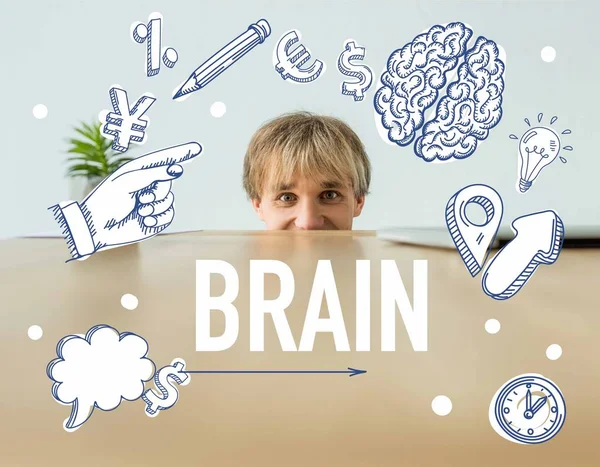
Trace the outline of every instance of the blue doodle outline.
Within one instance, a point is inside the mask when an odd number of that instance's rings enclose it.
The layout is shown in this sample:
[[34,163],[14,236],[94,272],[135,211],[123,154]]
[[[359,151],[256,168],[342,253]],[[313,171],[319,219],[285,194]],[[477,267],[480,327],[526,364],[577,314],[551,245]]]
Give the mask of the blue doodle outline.
[[[204,88],[206,86],[257,46],[263,43],[272,34],[272,29],[270,24],[266,19],[262,18],[255,23],[250,24],[247,29],[218,50],[193,71],[183,83],[177,87],[171,99],[175,100]],[[240,39],[251,31],[256,36],[251,42],[247,43]],[[211,66],[216,61],[220,66],[211,71]],[[228,57],[228,54],[233,51],[237,52]]]
[[[176,364],[181,362],[183,365],[182,371],[177,371],[177,374],[169,374],[166,378],[167,384],[170,377],[179,385],[184,385],[184,383],[190,379],[190,375],[185,371],[185,362],[181,359],[174,359],[177,360],[169,365],[163,366],[160,370],[156,371],[153,378],[156,388],[164,397],[166,399],[170,393],[166,387],[162,385],[159,378],[160,372],[166,368],[170,368],[173,369]],[[151,407],[154,403],[146,396],[149,392],[162,401],[159,395],[151,388],[145,389],[140,397],[146,405],[145,412],[150,416],[155,417],[162,411],[168,410],[174,406],[179,401],[179,390],[171,384],[170,385],[176,394],[175,401],[172,405],[165,407],[158,405],[156,410],[152,411]],[[177,375],[182,372],[187,375],[184,381]]]
[[47,376],[54,382],[51,391],[53,398],[58,402],[64,405],[72,405],[71,413],[68,419],[65,423],[65,429],[72,430],[76,429],[88,421],[96,408],[106,412],[112,411],[119,407],[123,401],[134,401],[140,399],[144,393],[144,390],[137,398],[131,399],[127,399],[121,395],[119,403],[113,409],[104,409],[98,406],[97,401],[94,401],[94,404],[85,420],[76,426],[69,426],[78,413],[78,398],[71,402],[62,401],[58,396],[58,390],[63,381],[56,380],[52,375],[52,369],[58,363],[65,361],[62,354],[63,347],[72,339],[82,339],[86,341],[91,345],[91,339],[96,331],[107,328],[112,329],[115,333],[119,335],[119,342],[128,336],[132,335],[141,339],[146,343],[147,351],[139,360],[146,359],[153,365],[154,370],[152,375],[148,380],[139,380],[145,388],[145,382],[151,380],[156,370],[156,366],[152,359],[147,358],[149,351],[149,344],[144,338],[132,332],[124,332],[120,333],[116,328],[106,324],[99,324],[89,329],[84,336],[73,334],[64,337],[57,343],[56,351],[58,358],[54,359],[48,363],[46,370]]
[[[434,106],[439,97],[440,91],[447,87],[448,73],[458,69],[461,59],[468,50],[468,44],[473,34],[473,30],[464,23],[460,22],[451,22],[445,25],[435,24],[425,31],[418,34],[401,47],[394,50],[387,58],[385,70],[378,79],[381,86],[376,91],[373,97],[373,103],[375,110],[379,116],[378,121],[386,131],[387,137],[390,142],[399,146],[407,146],[413,143],[416,137],[416,133],[422,129],[425,124],[425,114],[427,110]],[[432,40],[427,46],[437,43],[436,35],[456,27],[461,29],[462,34],[458,41],[461,49],[453,56],[449,58],[442,55],[450,66],[444,71],[442,67],[437,66],[442,72],[442,82],[438,88],[432,88],[434,97],[430,103],[419,109],[417,113],[419,117],[415,123],[415,128],[398,140],[391,138],[391,132],[394,126],[387,127],[383,119],[387,110],[391,110],[390,105],[386,108],[378,104],[379,97],[385,89],[392,89],[392,96],[396,94],[395,89],[398,83],[394,86],[389,76],[390,62],[394,55],[401,52],[412,48],[416,43],[420,44]],[[408,122],[412,121],[416,113],[412,112]],[[404,125],[398,125],[401,127],[400,134],[404,134]],[[427,69],[431,62],[428,61],[427,65],[419,70]],[[402,83],[408,78],[401,78]],[[394,116],[394,122],[399,117]]]
[[[313,57],[311,51],[300,41],[301,37],[300,31],[293,29],[283,34],[279,40],[274,50],[277,61],[275,65],[275,69],[282,79],[285,81],[289,80],[299,84],[304,84],[313,82],[319,78],[326,68],[325,62],[319,59]],[[296,69],[303,73],[307,77],[298,77],[286,71],[286,67],[280,65],[283,63],[289,63],[291,67]],[[312,57],[314,60],[308,67],[302,68]],[[285,60],[278,56],[280,51],[286,54]],[[285,45],[281,51],[281,46],[285,39]],[[291,52],[290,48],[296,44],[296,46]],[[306,55],[303,59],[303,55]]]
[[[558,434],[563,427],[566,420],[567,409],[563,394],[557,386],[551,381],[544,377],[536,375],[528,375],[515,378],[511,380],[503,386],[496,398],[494,412],[496,420],[500,428],[511,438],[526,444],[540,444],[548,441]],[[533,436],[529,435],[525,436],[514,432],[505,422],[502,413],[502,406],[505,399],[515,387],[531,382],[545,387],[556,400],[556,394],[544,385],[539,383],[540,380],[547,384],[556,391],[564,407],[564,414],[556,414],[562,418],[555,423],[552,428],[542,435]]]
[[[353,96],[354,102],[363,101],[365,95],[372,86],[373,84],[373,72],[371,68],[362,61],[366,55],[366,48],[357,45],[355,41],[351,39],[346,41],[344,44],[344,49],[338,57],[337,64],[338,70],[341,74],[350,78],[359,79],[359,82],[348,82],[345,80],[342,82],[341,91],[343,95]],[[361,84],[364,71],[360,70],[358,71],[350,70],[346,71],[342,62],[342,58],[346,52],[350,54],[347,60],[350,65],[354,65],[359,69],[363,67],[367,69],[370,76],[369,83],[367,86],[363,88],[359,86]],[[357,89],[348,89],[348,85],[357,86],[360,88],[360,96]],[[360,60],[361,64],[350,63],[350,60]],[[352,54],[353,49],[356,53]]]
[[[464,187],[455,192],[449,199],[446,205],[445,218],[448,231],[459,254],[471,276],[474,277],[482,271],[488,258],[493,245],[498,235],[499,229],[504,213],[504,203],[502,198],[498,192],[491,186],[479,183],[475,183]],[[469,188],[478,186],[485,187],[497,194],[501,204],[500,219],[495,233],[489,243],[486,254],[482,260],[481,266],[477,265],[477,261],[461,235],[453,212],[454,202],[460,193]],[[489,217],[489,212],[481,203],[477,201],[480,197],[492,202],[488,198],[483,195],[470,198],[466,203],[466,205],[473,202],[483,207]],[[459,213],[462,218],[463,209],[459,206]],[[490,217],[483,225],[487,225],[491,221]],[[469,224],[477,225],[469,220]],[[463,257],[463,250],[466,249]],[[453,233],[454,229],[458,233]]]
[[[458,67],[456,79],[449,83],[445,95],[440,98],[435,107],[435,114],[422,127],[421,133],[414,142],[413,151],[415,155],[426,162],[461,160],[468,158],[474,154],[477,149],[479,143],[489,138],[490,131],[500,123],[504,112],[502,107],[505,84],[504,77],[506,65],[500,57],[501,53],[500,46],[494,41],[480,35],[476,40],[474,45],[464,53],[464,59]],[[491,61],[499,63],[501,69],[497,80],[488,82],[485,89],[497,82],[501,83],[502,87],[498,94],[498,107],[494,112],[496,116],[495,120],[488,124],[482,125],[476,121],[473,115],[468,119],[473,128],[468,133],[464,133],[456,124],[456,108],[464,102],[473,102],[474,106],[473,111],[482,106],[476,97],[478,89],[474,89],[467,98],[454,99],[449,93],[450,88],[458,87],[466,85],[470,89],[469,83],[473,83],[468,77],[474,76],[469,61],[471,55],[481,53],[482,47],[489,44],[497,50],[497,56]],[[432,133],[435,137],[441,133],[446,134],[453,130],[461,132],[461,140],[453,146],[443,146],[452,149],[448,157],[442,158],[437,155],[430,160],[423,156],[422,149],[424,138]],[[446,121],[440,120],[439,116],[444,108],[450,108],[451,103],[455,105],[452,107],[453,117],[447,130],[440,131],[428,131],[435,123],[444,128]],[[456,146],[461,147],[467,137],[474,137],[474,144],[469,152],[456,155]],[[461,77],[462,72],[466,74],[465,79]],[[485,101],[484,106],[489,104]],[[440,145],[430,144],[439,147]]]
[[[547,208],[546,210],[534,212],[518,217],[512,221],[511,226],[514,236],[494,257],[487,266],[486,271],[483,273],[481,282],[484,293],[488,296],[497,300],[506,300],[513,297],[521,291],[540,265],[549,265],[553,264],[557,261],[563,246],[565,238],[565,228],[562,220],[556,211]],[[527,266],[508,287],[501,294],[495,294],[488,291],[485,286],[485,282],[490,267],[505,248],[517,238],[517,232],[513,224],[518,220],[546,212],[552,212],[556,217],[556,231],[553,243],[552,250],[549,255],[549,259],[544,258],[543,252],[539,252],[535,255]]]
[[[143,217],[138,214],[139,207],[147,203],[141,203],[139,197],[146,193],[151,193],[156,187],[157,181],[136,192],[135,204],[130,214],[118,222],[114,222],[103,227],[108,229],[119,228],[122,223],[136,218],[143,234],[152,233],[147,237],[109,245],[98,243],[94,238],[97,232],[92,220],[92,215],[84,203],[94,194],[96,190],[108,180],[117,178],[132,171],[136,171],[154,168],[160,165],[143,165],[139,168],[118,174],[116,173],[124,168],[143,157],[182,146],[193,144],[198,145],[198,152],[194,155],[190,149],[184,157],[177,159],[173,158],[167,159],[163,165],[167,166],[185,163],[201,155],[204,149],[202,145],[194,140],[184,143],[160,149],[144,154],[121,165],[118,170],[107,176],[80,202],[73,202],[68,205],[77,204],[86,222],[94,247],[91,253],[84,255],[79,254],[75,244],[73,233],[63,214],[62,209],[68,206],[62,206],[58,203],[48,207],[62,231],[62,235],[66,241],[71,258],[64,262],[69,262],[90,256],[103,249],[123,246],[147,240],[159,234],[168,228],[175,218],[174,198],[171,207],[173,214],[173,219],[166,225],[148,227],[143,222]],[[180,178],[183,172],[173,178],[171,182]]]
[[[143,117],[150,109],[157,99],[153,96],[147,93],[142,94],[131,109],[130,105],[128,93],[123,87],[113,86],[109,90],[109,95],[114,112],[106,112],[106,116],[99,121],[104,124],[101,131],[102,135],[107,138],[112,137],[112,143],[111,148],[115,151],[122,153],[126,152],[132,142],[142,144],[147,136],[146,131],[149,125],[150,121],[149,117]],[[143,136],[130,136],[127,142],[121,143],[121,132],[119,129],[126,118],[133,117],[137,111],[139,106],[144,105],[149,100],[151,101],[147,108],[135,119],[146,124],[145,125],[137,124],[131,124],[130,130],[141,132]],[[123,91],[127,106],[128,116],[123,115],[122,109],[120,109],[117,97],[117,91]],[[110,117],[110,113],[117,114],[120,118]],[[116,128],[110,130],[109,125],[114,125]]]

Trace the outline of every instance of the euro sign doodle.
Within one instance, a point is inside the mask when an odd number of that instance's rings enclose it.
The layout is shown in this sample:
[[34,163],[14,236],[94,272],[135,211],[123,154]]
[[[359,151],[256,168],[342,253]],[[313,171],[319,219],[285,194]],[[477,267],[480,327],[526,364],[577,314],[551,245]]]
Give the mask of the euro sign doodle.
[[183,371],[185,367],[185,361],[181,359],[174,359],[170,366],[166,366],[157,371],[154,377],[155,384],[160,394],[155,393],[152,389],[148,389],[141,397],[147,405],[145,412],[149,417],[156,417],[160,411],[169,409],[178,401],[178,390],[172,382],[173,381],[180,385],[186,385],[190,383],[191,378],[187,373]]
[[321,61],[317,59],[307,68],[301,68],[311,57],[310,51],[301,44],[290,51],[290,49],[294,44],[298,43],[301,36],[299,32],[295,30],[291,30],[283,35],[279,41],[274,51],[273,60],[276,70],[284,80],[290,79],[295,82],[302,83],[310,82],[316,80],[325,69],[325,64]]
[[122,153],[128,150],[130,142],[135,142],[141,144],[145,143],[146,135],[145,131],[149,123],[148,117],[144,117],[144,115],[156,100],[152,95],[147,93],[141,96],[133,107],[134,108],[130,108],[127,92],[118,85],[113,85],[109,91],[113,112],[104,109],[99,116],[100,122],[104,124],[102,129],[102,133],[105,137],[113,140],[112,149]]
[[371,87],[373,74],[371,69],[367,66],[354,63],[350,60],[360,60],[364,59],[366,52],[365,47],[358,47],[354,40],[349,39],[345,42],[343,50],[338,59],[338,69],[343,75],[358,79],[358,81],[344,81],[341,86],[341,91],[343,95],[354,95],[354,101],[362,101],[364,98],[364,93]]

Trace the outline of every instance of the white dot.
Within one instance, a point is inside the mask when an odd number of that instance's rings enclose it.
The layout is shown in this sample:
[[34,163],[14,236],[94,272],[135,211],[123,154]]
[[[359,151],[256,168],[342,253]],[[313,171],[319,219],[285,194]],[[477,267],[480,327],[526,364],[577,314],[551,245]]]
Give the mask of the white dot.
[[135,295],[131,294],[124,294],[121,298],[121,305],[125,308],[129,310],[133,310],[137,308],[138,304],[138,299]]
[[33,114],[35,118],[40,119],[44,119],[48,115],[48,111],[47,107],[43,104],[38,104],[33,107]]
[[167,59],[168,59],[173,62],[176,62],[178,59],[178,55],[175,49],[171,48],[167,48],[165,52]]
[[213,103],[210,109],[211,115],[216,118],[219,118],[223,116],[226,112],[226,107],[224,103],[222,102],[216,102],[214,103]]
[[42,337],[43,333],[43,331],[41,327],[37,325],[33,325],[28,328],[27,334],[28,332],[28,337],[33,340],[38,340]]
[[499,321],[495,319],[490,319],[486,321],[485,326],[485,330],[490,334],[495,334],[499,332],[501,328],[501,325]]
[[556,360],[560,358],[562,354],[562,349],[560,345],[556,344],[552,344],[547,348],[546,353],[547,358],[551,360]]
[[542,60],[549,63],[554,61],[556,57],[556,51],[553,47],[549,46],[545,46],[541,51],[541,56]]
[[445,416],[449,414],[452,410],[452,402],[448,397],[443,395],[439,395],[434,398],[431,405],[434,413],[440,416]]

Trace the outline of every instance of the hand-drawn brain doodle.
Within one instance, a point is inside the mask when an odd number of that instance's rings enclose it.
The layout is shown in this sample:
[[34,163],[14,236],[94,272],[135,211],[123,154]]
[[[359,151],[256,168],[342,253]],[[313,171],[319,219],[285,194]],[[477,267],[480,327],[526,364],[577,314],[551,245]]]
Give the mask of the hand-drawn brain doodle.
[[374,98],[375,109],[381,116],[381,122],[387,130],[389,140],[401,146],[409,145],[415,139],[415,132],[423,126],[425,110],[434,104],[438,96],[438,90],[446,85],[446,74],[457,66],[459,58],[464,55],[469,40],[473,32],[462,23],[456,22],[445,26],[435,25],[427,32],[419,35],[413,40],[391,54],[387,63],[387,68],[381,77],[382,86],[377,91]]
[[504,87],[504,64],[499,58],[499,51],[496,43],[483,37],[479,37],[473,48],[467,52],[464,63],[459,67],[457,80],[449,84],[447,94],[439,101],[435,118],[425,124],[422,135],[415,142],[415,154],[427,161],[432,161],[437,158],[441,160],[447,160],[451,158],[463,159],[471,155],[477,147],[478,141],[486,139],[490,129],[497,125],[502,115],[502,94]]

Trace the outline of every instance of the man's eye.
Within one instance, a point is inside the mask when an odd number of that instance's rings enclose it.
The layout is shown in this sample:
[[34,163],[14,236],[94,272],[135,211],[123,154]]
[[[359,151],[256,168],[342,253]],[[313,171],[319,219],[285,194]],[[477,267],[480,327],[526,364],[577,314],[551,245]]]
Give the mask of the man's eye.
[[327,191],[323,193],[323,197],[327,200],[332,200],[336,199],[339,195],[337,192],[333,191]]
[[285,202],[290,202],[294,200],[293,195],[289,193],[284,193],[286,194],[282,194],[279,198],[279,200]]

